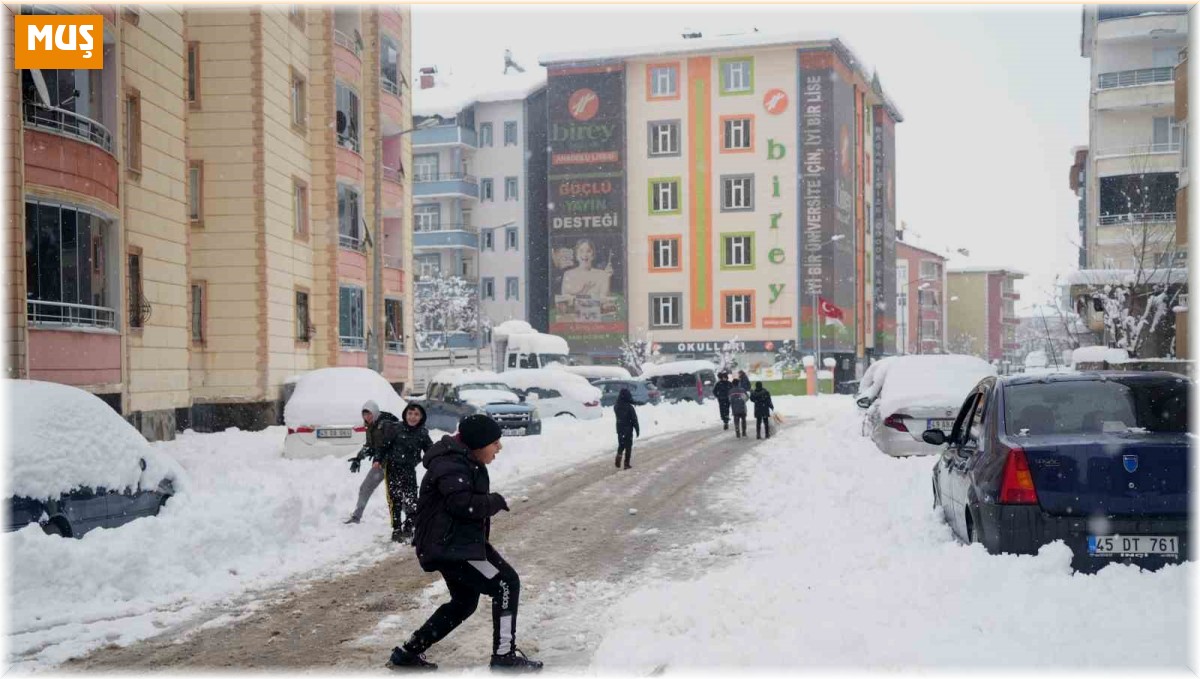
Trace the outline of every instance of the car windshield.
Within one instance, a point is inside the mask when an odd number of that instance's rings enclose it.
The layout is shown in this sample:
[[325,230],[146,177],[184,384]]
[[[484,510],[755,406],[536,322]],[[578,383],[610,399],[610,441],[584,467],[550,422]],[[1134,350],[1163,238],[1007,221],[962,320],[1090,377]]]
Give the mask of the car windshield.
[[1014,385],[1005,389],[1005,412],[1006,430],[1009,435],[1077,434],[1118,433],[1142,430],[1155,433],[1183,433],[1187,431],[1188,415],[1188,386],[1186,381],[1169,379],[1157,380],[1108,380],[1071,381]]
[[547,366],[552,363],[559,363],[563,365],[570,365],[568,356],[564,354],[555,354],[541,353],[538,354],[540,363],[542,367]]
[[658,385],[662,388],[677,388],[690,387],[695,388],[696,384],[696,376],[691,374],[684,374],[682,375],[663,375],[658,378]]
[[504,391],[507,392],[512,390],[508,386],[500,383],[471,383],[459,385],[459,391],[484,390]]

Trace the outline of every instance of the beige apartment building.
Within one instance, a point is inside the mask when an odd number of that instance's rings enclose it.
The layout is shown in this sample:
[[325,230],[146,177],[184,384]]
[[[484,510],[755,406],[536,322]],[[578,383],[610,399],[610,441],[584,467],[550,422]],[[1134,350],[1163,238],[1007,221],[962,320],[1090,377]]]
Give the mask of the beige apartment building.
[[946,342],[948,352],[974,355],[989,361],[1001,360],[1015,363],[1024,359],[1015,333],[1019,323],[1014,303],[1021,298],[1014,288],[1014,282],[1024,277],[1023,273],[1008,269],[981,267],[960,267],[948,271],[946,276],[948,297]]
[[[289,377],[314,368],[341,365],[373,366],[400,390],[410,383],[411,288],[405,263],[411,248],[407,129],[410,26],[407,8],[327,9],[284,5],[203,9],[92,7],[105,17],[105,65],[102,71],[10,71],[8,112],[10,203],[7,375],[68,383],[100,395],[153,439],[169,438],[178,428],[260,427],[277,422],[281,387]],[[3,14],[9,27],[15,6]]]

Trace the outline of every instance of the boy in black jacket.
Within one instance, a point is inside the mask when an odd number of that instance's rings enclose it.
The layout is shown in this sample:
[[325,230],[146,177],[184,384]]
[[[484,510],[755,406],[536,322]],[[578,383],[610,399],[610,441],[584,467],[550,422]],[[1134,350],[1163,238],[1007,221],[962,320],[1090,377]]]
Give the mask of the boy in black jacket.
[[724,426],[724,430],[728,430],[729,426],[730,406],[730,398],[729,396],[732,385],[727,372],[721,371],[718,376],[718,381],[713,388],[713,396],[718,400],[719,413]]
[[433,443],[425,426],[426,414],[422,406],[411,402],[403,411],[392,445],[392,449],[384,465],[385,478],[393,531],[393,541],[402,542],[413,537],[414,527],[413,523],[417,507],[418,489],[416,479],[416,465],[420,463],[423,455],[430,449]]
[[622,388],[619,393],[617,401],[614,408],[618,441],[618,448],[616,456],[615,465],[618,469],[621,468],[622,452],[624,455],[624,469],[631,469],[631,456],[634,431],[640,438],[640,428],[636,412],[632,402],[631,392],[626,388]]
[[764,427],[767,440],[771,437],[770,424],[770,415],[774,408],[770,393],[764,388],[761,381],[756,383],[755,388],[751,395],[751,399],[754,404],[754,412],[756,420],[756,438],[761,438]]

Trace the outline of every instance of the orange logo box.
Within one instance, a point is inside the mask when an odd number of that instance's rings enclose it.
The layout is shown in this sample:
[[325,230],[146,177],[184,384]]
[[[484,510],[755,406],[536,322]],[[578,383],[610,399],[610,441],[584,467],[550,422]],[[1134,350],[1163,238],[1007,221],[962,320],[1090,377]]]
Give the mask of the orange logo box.
[[793,320],[792,317],[763,317],[762,322],[762,327],[767,328],[791,328],[793,324]]
[[104,44],[103,37],[104,19],[100,14],[88,15],[14,15],[14,47],[15,69],[102,69]]

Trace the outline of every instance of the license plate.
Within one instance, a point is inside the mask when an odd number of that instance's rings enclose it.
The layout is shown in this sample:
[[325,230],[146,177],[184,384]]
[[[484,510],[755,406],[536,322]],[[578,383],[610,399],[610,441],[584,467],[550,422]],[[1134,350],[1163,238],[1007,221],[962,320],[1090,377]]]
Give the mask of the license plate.
[[352,435],[352,429],[341,428],[343,429],[318,429],[316,433],[317,438],[350,438]]
[[1090,555],[1099,556],[1118,556],[1155,555],[1178,556],[1178,536],[1170,536],[1132,535],[1133,536],[1112,535],[1110,536],[1088,536],[1088,551]]
[[954,423],[954,419],[929,419],[927,422],[927,429],[940,430],[948,434],[952,431]]
[[503,429],[502,432],[504,435],[513,436],[522,436],[526,435],[526,427],[515,428]]

